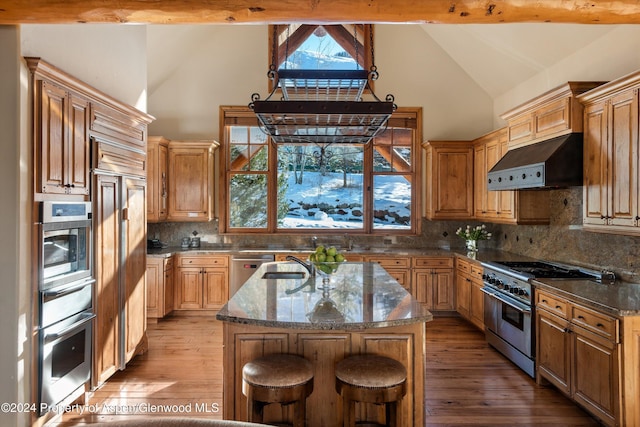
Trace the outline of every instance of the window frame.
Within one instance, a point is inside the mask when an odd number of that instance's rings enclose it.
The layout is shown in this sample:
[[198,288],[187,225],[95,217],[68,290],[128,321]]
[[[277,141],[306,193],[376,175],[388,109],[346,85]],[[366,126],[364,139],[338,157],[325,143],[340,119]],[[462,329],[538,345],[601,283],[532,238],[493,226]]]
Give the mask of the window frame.
[[421,143],[422,139],[422,107],[399,107],[389,120],[389,127],[397,127],[413,129],[413,139],[411,143],[411,170],[409,174],[412,178],[411,187],[411,225],[410,229],[376,228],[373,222],[373,184],[374,176],[389,174],[373,171],[373,143],[366,144],[364,151],[364,161],[369,167],[365,166],[363,203],[364,217],[362,228],[354,229],[281,228],[277,227],[277,148],[272,141],[267,141],[268,157],[267,208],[268,216],[266,229],[229,227],[229,189],[231,172],[228,168],[231,145],[228,138],[229,133],[226,126],[258,126],[258,122],[252,110],[245,106],[220,106],[220,126],[219,175],[219,233],[231,235],[236,234],[311,234],[315,235],[330,234],[379,235],[420,235],[422,227],[421,223],[423,178],[421,173],[423,160]]

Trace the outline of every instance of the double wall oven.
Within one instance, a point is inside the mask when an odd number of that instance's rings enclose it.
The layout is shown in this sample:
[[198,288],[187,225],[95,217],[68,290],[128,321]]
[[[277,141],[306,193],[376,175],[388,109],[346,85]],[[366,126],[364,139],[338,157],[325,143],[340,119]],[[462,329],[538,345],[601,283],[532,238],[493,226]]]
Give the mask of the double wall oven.
[[483,275],[484,311],[485,332],[488,343],[502,353],[530,376],[535,377],[535,312],[534,288],[531,283],[532,279],[541,278],[564,279],[580,279],[601,281],[610,279],[606,273],[563,264],[543,261],[506,261],[502,262],[483,262],[484,271]]
[[44,201],[40,205],[38,272],[39,322],[38,327],[38,404],[41,416],[90,380],[91,366],[92,324],[95,316],[93,310],[93,290],[95,281],[92,271],[92,233],[91,202]]

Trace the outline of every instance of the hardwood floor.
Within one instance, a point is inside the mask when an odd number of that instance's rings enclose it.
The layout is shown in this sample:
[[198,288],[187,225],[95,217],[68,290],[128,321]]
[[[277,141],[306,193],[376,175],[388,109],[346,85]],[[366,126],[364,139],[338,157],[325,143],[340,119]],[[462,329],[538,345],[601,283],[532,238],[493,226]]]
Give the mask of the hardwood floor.
[[[438,317],[427,325],[427,337],[425,409],[427,426],[598,426],[596,421],[554,389],[537,386],[534,381],[486,344],[483,334],[460,318]],[[50,425],[57,427],[81,426],[108,420],[157,416],[183,416],[222,419],[222,347],[221,324],[212,318],[170,317],[149,326],[149,351],[131,361],[126,370],[119,372],[91,396],[88,405],[65,413],[58,422]]]

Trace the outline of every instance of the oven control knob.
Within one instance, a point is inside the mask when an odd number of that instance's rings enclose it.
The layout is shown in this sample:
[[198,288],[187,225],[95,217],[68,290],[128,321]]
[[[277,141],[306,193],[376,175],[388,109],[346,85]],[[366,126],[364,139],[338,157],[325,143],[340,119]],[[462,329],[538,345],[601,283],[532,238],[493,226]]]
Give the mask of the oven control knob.
[[505,285],[500,279],[498,282],[498,287],[502,289],[507,290],[509,289],[509,287],[506,283]]
[[526,289],[521,289],[520,291],[520,295],[527,297],[529,296],[529,294]]
[[495,277],[490,276],[488,279],[488,282],[491,284],[495,284],[496,282],[496,281]]

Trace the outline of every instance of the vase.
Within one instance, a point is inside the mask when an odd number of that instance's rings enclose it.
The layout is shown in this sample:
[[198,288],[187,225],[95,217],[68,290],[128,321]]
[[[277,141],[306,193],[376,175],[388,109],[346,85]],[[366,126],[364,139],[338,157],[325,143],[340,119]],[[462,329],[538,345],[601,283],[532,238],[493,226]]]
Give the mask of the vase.
[[477,240],[473,240],[469,239],[471,240],[466,240],[466,242],[467,256],[471,258],[475,259],[478,250],[477,245]]

